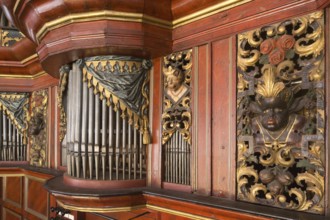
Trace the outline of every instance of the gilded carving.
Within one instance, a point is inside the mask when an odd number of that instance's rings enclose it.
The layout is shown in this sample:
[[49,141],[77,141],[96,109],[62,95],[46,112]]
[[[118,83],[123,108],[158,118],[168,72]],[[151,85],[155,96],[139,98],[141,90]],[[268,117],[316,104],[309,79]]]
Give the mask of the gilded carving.
[[191,123],[190,95],[191,69],[192,65],[191,56],[192,50],[181,52],[164,57],[164,64],[163,68],[164,80],[164,92],[165,94],[163,102],[163,106],[162,125],[163,129],[162,136],[162,143],[165,144],[172,136],[174,132],[179,131],[182,136],[187,143],[191,144],[191,135],[190,131]]
[[[124,57],[119,57],[112,60],[108,57],[96,57],[88,59],[84,61],[83,73],[84,81],[88,82],[88,87],[94,87],[94,94],[99,94],[101,100],[106,99],[108,106],[113,105],[114,110],[121,109],[123,118],[127,117],[129,124],[134,125],[135,128],[140,129],[143,134],[143,144],[150,144],[149,121],[148,117],[149,101],[149,74],[148,70],[151,68],[152,64],[150,60],[130,60]],[[139,77],[143,80],[141,84],[142,85],[140,89],[134,88],[133,83],[126,83],[131,84],[128,86],[133,88],[130,92],[124,85],[127,79],[121,78],[125,81],[113,83],[114,79],[111,79],[111,75],[127,75],[133,79],[135,77]],[[93,73],[100,72],[101,76],[92,75]],[[140,81],[140,79],[135,78],[135,83]],[[132,97],[127,98],[129,92]],[[107,82],[108,86],[101,82]]]
[[191,122],[191,109],[190,105],[191,101],[191,80],[192,58],[192,50],[189,50],[181,52],[174,53],[164,57],[163,72],[163,80],[164,84],[163,91],[163,102],[162,125],[162,142],[164,173],[164,182],[186,185],[191,185],[191,176],[190,172],[191,166]]
[[66,134],[66,129],[67,121],[65,111],[63,104],[63,96],[66,90],[67,85],[68,81],[68,76],[70,69],[70,68],[68,65],[64,65],[60,70],[60,76],[58,93],[57,97],[58,101],[58,106],[60,110],[60,135],[59,133],[60,142],[62,142]]
[[322,214],[324,210],[324,179],[325,175],[324,162],[324,129],[325,125],[324,104],[324,31],[323,12],[318,12],[289,20],[277,24],[264,27],[239,35],[238,48],[237,116],[238,153],[237,168],[237,199],[285,208]]
[[2,29],[0,29],[0,38],[1,46],[3,47],[7,47],[11,46],[22,39],[23,39],[24,35],[22,35],[18,30],[7,28],[9,29],[4,28]]
[[30,137],[30,164],[33,165],[42,167],[47,166],[47,114],[48,94],[48,90],[39,90],[41,91],[36,91],[32,93],[31,100],[31,117],[29,123],[29,130],[28,130]]

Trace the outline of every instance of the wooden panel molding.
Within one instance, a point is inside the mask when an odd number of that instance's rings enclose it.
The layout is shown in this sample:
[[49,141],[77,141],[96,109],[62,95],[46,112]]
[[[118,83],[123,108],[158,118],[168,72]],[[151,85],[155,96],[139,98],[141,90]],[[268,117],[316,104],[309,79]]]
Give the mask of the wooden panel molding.
[[[196,57],[193,65],[195,65],[193,75],[193,101],[192,99],[193,113],[193,160],[195,164],[195,168],[192,174],[193,182],[192,186],[194,191],[199,194],[206,195],[211,195],[211,161],[205,158],[211,158],[211,108],[211,48],[209,44],[207,44],[196,48],[195,48],[193,56]],[[202,173],[204,177],[197,176]]]
[[236,152],[235,147],[236,137],[235,133],[236,129],[235,125],[236,121],[235,115],[236,103],[231,101],[235,98],[236,92],[236,79],[235,75],[236,69],[236,55],[235,50],[236,40],[235,36],[221,40],[212,43],[212,158],[212,195],[234,199],[235,195],[235,166]]
[[4,177],[3,192],[4,192],[3,197],[4,202],[6,202],[10,203],[15,206],[19,208],[21,208],[22,204],[22,199],[23,191],[22,186],[23,188],[22,182],[23,184],[23,178],[19,176],[17,177],[13,176],[15,177]]
[[44,189],[43,185],[45,181],[44,179],[39,178],[32,176],[25,176],[24,185],[24,210],[29,213],[40,218],[41,219],[47,220],[48,219],[49,205],[49,193]]
[[191,47],[196,46],[219,39],[228,37],[244,31],[264,25],[274,23],[290,17],[306,14],[310,12],[324,8],[330,5],[329,0],[300,0],[294,1],[290,0],[274,1],[265,4],[263,0],[255,0],[250,2],[233,8],[229,10],[223,11],[199,20],[187,24],[174,29],[173,32],[173,51],[177,51],[184,50]]
[[22,216],[14,212],[9,209],[5,208],[3,208],[2,211],[3,215],[2,213],[2,220],[22,220]]

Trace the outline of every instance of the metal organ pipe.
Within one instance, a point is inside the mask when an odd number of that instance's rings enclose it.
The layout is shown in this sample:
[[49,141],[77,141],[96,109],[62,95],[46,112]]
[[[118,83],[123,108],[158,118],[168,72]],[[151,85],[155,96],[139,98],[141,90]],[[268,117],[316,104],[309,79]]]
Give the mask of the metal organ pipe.
[[89,178],[92,179],[93,179],[93,175],[94,165],[93,161],[94,147],[93,149],[94,143],[94,101],[95,103],[94,98],[93,88],[89,88],[89,92],[88,97],[89,101],[88,102],[88,142],[88,155],[89,173]]
[[102,124],[102,146],[101,150],[102,168],[102,174],[103,180],[105,180],[106,170],[107,148],[106,150],[107,140],[107,108],[106,99],[103,99],[102,102],[102,120],[101,118]]
[[176,130],[173,134],[169,141],[165,145],[164,149],[165,161],[165,182],[167,182],[179,184],[190,185],[190,144],[186,142],[180,132]]
[[113,125],[114,121],[113,117],[114,113],[112,105],[110,103],[109,112],[109,179],[112,180],[113,161],[114,147],[114,141],[113,139],[114,129]]
[[82,124],[81,128],[82,132],[81,133],[81,152],[82,168],[83,178],[86,179],[87,175],[87,153],[86,155],[87,147],[87,133],[87,120],[88,102],[88,86],[85,82],[83,85],[83,90],[82,95],[83,93],[82,102]]

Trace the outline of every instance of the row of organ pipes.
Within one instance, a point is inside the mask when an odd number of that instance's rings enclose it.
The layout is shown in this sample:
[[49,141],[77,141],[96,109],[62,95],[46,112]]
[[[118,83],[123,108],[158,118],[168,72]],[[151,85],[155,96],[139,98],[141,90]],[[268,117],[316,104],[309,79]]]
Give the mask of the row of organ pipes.
[[191,174],[190,168],[190,164],[191,152],[190,145],[182,136],[179,131],[175,131],[170,140],[164,145],[165,167],[165,173],[164,177],[166,182],[173,183],[177,184],[190,185]]
[[67,97],[67,144],[67,159],[68,175],[78,178],[104,180],[118,180],[143,179],[146,175],[146,147],[143,143],[142,133],[135,126],[130,124],[127,117],[123,117],[121,109],[115,110],[112,102],[108,107],[106,99],[100,100],[100,94],[94,94],[94,87],[88,88],[88,83],[83,81],[81,72],[74,63],[69,75]]
[[0,161],[26,161],[26,144],[23,143],[23,136],[20,131],[16,128],[15,124],[4,114],[3,110],[0,110]]

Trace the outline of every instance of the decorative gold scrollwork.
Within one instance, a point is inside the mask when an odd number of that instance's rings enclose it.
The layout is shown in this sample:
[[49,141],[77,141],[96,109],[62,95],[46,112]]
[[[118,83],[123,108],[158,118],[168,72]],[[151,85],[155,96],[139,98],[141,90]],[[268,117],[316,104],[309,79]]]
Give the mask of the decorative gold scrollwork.
[[179,131],[185,140],[190,144],[191,142],[191,133],[190,129],[191,125],[190,93],[191,69],[192,65],[191,56],[192,50],[181,52],[164,57],[164,65],[163,69],[165,86],[164,91],[165,95],[163,103],[163,107],[162,124],[163,129],[162,136],[162,143],[165,144],[172,136],[175,131]]
[[48,124],[47,121],[48,92],[45,88],[45,90],[36,91],[32,93],[31,100],[31,117],[29,123],[30,145],[30,164],[33,165],[43,167],[47,166],[47,140],[48,142],[47,129]]
[[62,142],[66,134],[66,130],[67,122],[65,111],[63,104],[63,95],[66,89],[68,81],[68,76],[70,69],[69,65],[65,65],[61,67],[60,72],[60,76],[58,92],[57,98],[58,100],[58,106],[60,110],[60,135],[59,133],[60,142]]
[[238,151],[237,170],[237,198],[241,200],[285,208],[321,214],[324,212],[324,180],[325,176],[324,159],[324,131],[325,127],[324,92],[324,25],[323,12],[319,11],[305,16],[288,20],[283,22],[244,33],[238,36],[238,64],[237,101],[237,147]]
[[24,37],[24,35],[20,32],[17,30],[10,28],[3,28],[1,29],[0,30],[0,46],[5,47],[9,47],[13,45],[17,42],[23,39]]

